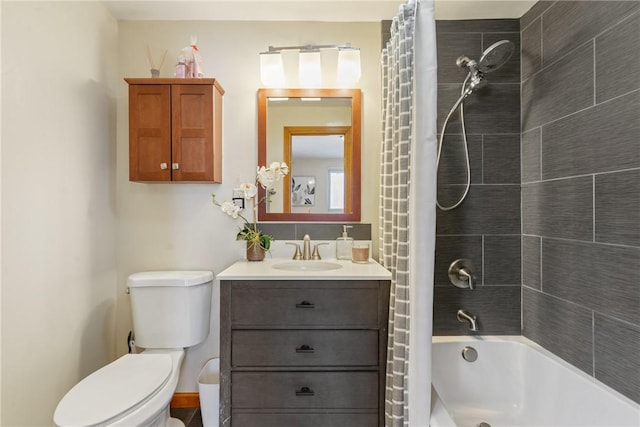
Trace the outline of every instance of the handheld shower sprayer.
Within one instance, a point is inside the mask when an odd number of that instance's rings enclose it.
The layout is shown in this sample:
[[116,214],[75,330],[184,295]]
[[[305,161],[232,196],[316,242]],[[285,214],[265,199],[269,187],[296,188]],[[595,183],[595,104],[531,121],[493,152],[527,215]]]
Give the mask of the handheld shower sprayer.
[[501,40],[488,47],[483,53],[479,61],[471,59],[464,55],[457,58],[456,65],[461,68],[467,68],[468,73],[462,84],[460,96],[453,106],[446,118],[443,125],[438,146],[437,160],[436,167],[438,168],[442,151],[442,147],[446,128],[449,120],[456,109],[460,107],[460,118],[465,151],[467,180],[465,189],[461,198],[451,206],[443,206],[436,199],[436,204],[441,210],[446,211],[451,210],[459,206],[464,200],[470,188],[470,165],[464,118],[464,106],[463,101],[474,92],[488,84],[484,79],[485,74],[496,70],[505,64],[510,58],[514,50],[514,44],[508,40]]

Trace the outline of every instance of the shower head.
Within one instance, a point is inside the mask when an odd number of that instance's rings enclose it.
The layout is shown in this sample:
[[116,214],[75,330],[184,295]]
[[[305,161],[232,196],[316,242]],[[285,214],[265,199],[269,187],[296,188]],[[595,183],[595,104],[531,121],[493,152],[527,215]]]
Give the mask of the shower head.
[[506,40],[500,40],[487,48],[483,53],[478,63],[478,70],[483,73],[488,73],[496,70],[504,65],[509,60],[513,53],[515,47],[512,41]]

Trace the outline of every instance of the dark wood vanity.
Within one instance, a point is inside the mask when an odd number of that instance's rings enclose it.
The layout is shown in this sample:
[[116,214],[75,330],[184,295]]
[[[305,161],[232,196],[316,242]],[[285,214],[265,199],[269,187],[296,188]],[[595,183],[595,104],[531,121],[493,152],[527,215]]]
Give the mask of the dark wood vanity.
[[389,293],[389,280],[371,280],[364,278],[349,280],[226,280],[221,277],[221,338],[221,368],[220,425],[224,427],[318,427],[322,426],[371,427],[384,425],[384,393]]

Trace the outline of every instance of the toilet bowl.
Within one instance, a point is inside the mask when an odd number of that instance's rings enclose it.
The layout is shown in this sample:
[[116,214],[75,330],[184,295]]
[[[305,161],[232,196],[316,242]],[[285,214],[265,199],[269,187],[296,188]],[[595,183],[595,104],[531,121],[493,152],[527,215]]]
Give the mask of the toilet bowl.
[[137,343],[146,348],[142,353],[125,355],[91,374],[73,387],[59,403],[54,414],[54,425],[61,427],[131,427],[135,426],[154,427],[184,427],[182,421],[169,417],[169,405],[176,388],[186,348],[201,343],[208,336],[211,294],[213,273],[204,271],[137,272],[129,277],[128,284],[131,297],[134,328]]

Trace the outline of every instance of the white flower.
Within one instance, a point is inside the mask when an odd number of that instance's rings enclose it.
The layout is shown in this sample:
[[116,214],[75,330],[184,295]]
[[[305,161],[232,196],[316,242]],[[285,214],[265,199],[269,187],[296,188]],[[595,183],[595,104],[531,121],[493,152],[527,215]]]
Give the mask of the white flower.
[[257,179],[263,188],[270,188],[276,180],[276,177],[274,173],[270,168],[266,168],[263,166],[257,168]]
[[282,163],[278,162],[272,162],[269,167],[269,169],[273,172],[275,180],[277,181],[288,173],[288,166],[283,161]]
[[244,183],[240,185],[240,189],[244,192],[244,198],[248,200],[256,196],[257,192],[257,188],[254,184],[250,183]]
[[284,162],[283,161],[280,165],[280,170],[281,176],[284,176],[288,174],[289,170],[288,165]]
[[224,201],[221,205],[221,210],[233,218],[238,218],[239,210],[240,212],[240,207],[238,206],[234,203],[230,201]]

